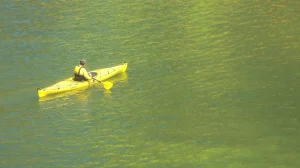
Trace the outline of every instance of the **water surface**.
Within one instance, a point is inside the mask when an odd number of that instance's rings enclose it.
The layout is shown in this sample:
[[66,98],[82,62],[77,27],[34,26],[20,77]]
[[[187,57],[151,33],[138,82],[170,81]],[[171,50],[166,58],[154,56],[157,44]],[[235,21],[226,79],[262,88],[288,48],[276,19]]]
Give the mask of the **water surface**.
[[[0,18],[1,59],[4,63],[0,66],[2,83],[0,90],[0,134],[1,144],[0,167],[214,167],[275,167],[299,167],[300,147],[298,101],[300,97],[298,90],[300,82],[299,55],[300,2],[279,0],[265,1],[188,1],[141,1],[115,2],[69,1],[4,1],[1,7]],[[127,72],[110,79],[115,84],[110,91],[105,91],[101,84],[90,88],[41,99],[37,97],[36,89],[45,87],[72,76],[73,68],[84,57],[90,70],[118,65],[125,61],[129,63]]]

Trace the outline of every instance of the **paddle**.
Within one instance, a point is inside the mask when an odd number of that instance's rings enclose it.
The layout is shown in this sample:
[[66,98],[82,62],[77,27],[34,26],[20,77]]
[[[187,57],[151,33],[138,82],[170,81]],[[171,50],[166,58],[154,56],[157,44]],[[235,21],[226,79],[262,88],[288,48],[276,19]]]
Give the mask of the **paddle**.
[[94,78],[93,79],[103,84],[104,88],[107,90],[109,90],[113,85],[113,83],[106,81],[107,82],[102,82]]

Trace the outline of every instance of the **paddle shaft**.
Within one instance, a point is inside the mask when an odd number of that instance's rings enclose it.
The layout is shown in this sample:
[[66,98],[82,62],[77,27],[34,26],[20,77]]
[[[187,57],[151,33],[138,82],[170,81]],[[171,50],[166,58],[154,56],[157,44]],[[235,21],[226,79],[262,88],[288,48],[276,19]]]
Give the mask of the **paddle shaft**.
[[93,79],[103,84],[105,84],[99,80],[98,80],[94,78],[91,79]]

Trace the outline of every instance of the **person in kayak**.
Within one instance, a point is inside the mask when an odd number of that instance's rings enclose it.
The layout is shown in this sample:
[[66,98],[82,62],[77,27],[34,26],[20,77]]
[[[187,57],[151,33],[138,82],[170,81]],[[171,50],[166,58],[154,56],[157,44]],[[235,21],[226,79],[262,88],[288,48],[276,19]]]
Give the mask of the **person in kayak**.
[[74,70],[74,78],[72,78],[76,81],[85,81],[90,80],[92,79],[92,75],[91,74],[87,72],[86,68],[84,67],[86,62],[86,61],[87,60],[83,59],[81,60],[80,61],[80,65],[76,66]]

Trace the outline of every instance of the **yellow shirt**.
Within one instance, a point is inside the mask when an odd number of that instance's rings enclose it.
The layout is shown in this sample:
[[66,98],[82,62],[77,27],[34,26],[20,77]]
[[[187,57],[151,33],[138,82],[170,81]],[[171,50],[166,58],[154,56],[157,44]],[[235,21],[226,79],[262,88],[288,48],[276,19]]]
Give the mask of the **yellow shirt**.
[[[79,75],[84,77],[84,78],[88,80],[92,79],[92,78],[87,71],[83,66],[79,65],[80,66],[76,66],[74,70],[74,73],[77,74],[79,73]],[[80,73],[79,71],[80,69]]]

